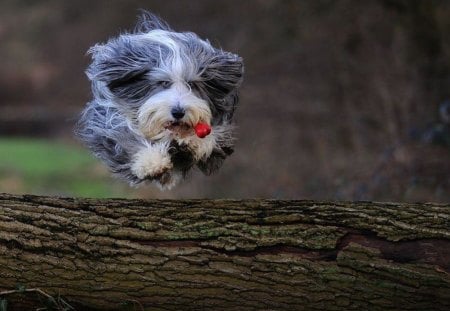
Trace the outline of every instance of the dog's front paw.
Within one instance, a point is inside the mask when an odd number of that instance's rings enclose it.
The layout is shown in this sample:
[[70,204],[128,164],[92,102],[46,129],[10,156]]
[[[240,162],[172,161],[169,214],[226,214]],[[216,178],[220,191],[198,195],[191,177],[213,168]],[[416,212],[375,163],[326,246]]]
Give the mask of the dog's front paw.
[[153,178],[152,181],[162,190],[168,190],[172,189],[175,185],[177,185],[182,178],[182,174],[178,171],[174,170],[170,170],[157,177]]
[[131,171],[140,179],[158,179],[167,174],[173,167],[170,155],[159,148],[154,148],[150,147],[141,150],[134,156],[133,163],[131,167]]

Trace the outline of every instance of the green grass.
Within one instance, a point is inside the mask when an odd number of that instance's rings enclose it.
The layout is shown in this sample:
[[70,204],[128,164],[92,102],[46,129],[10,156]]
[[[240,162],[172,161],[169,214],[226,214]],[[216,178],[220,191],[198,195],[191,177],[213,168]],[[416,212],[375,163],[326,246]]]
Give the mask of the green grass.
[[97,160],[84,149],[78,146],[45,140],[0,138],[0,192],[47,194],[78,196],[101,197],[122,196],[126,195],[125,188],[114,182],[105,169]]

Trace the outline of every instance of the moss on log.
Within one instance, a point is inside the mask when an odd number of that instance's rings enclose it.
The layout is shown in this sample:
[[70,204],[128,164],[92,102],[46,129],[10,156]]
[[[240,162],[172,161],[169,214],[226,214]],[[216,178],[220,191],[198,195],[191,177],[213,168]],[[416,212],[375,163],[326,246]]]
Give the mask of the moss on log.
[[[332,202],[265,200],[131,200],[118,199],[97,200],[1,194],[0,199],[0,291],[14,290],[18,286],[38,289],[80,310],[346,310],[450,310],[450,209],[448,204],[412,204],[357,202]],[[35,303],[25,300],[26,293],[0,295],[0,299],[8,302],[8,310],[20,310]]]

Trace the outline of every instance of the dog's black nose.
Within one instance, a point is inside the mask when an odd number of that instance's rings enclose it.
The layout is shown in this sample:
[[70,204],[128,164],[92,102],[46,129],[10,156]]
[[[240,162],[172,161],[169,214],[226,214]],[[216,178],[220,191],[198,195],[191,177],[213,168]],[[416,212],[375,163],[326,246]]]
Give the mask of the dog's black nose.
[[172,116],[176,119],[180,119],[184,117],[185,113],[184,109],[179,106],[175,106],[177,107],[172,108],[171,112]]

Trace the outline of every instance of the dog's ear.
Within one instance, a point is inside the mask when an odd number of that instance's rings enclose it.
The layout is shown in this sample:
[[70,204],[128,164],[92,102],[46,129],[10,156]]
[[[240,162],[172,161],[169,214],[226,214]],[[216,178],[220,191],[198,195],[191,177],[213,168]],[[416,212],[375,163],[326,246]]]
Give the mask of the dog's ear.
[[146,69],[150,70],[152,59],[148,57],[148,51],[143,47],[136,44],[127,36],[121,36],[108,42],[105,44],[98,44],[90,48],[88,52],[92,57],[92,62],[86,71],[88,78],[93,81],[96,80],[109,83],[110,82],[121,79],[128,79],[133,77],[137,74],[141,74]]
[[230,122],[234,114],[234,112],[238,102],[238,88],[242,82],[244,70],[243,59],[237,55],[228,52],[218,51],[216,55],[210,59],[203,70],[201,75],[203,88],[206,93],[211,100],[212,104],[213,122],[215,124],[220,124],[224,122]]
[[212,98],[219,99],[223,99],[234,90],[239,87],[243,79],[244,67],[242,58],[232,53],[222,51],[218,51],[216,55],[210,59],[203,69],[201,75],[202,81],[207,91],[211,96]]
[[95,83],[100,83],[106,86],[112,94],[119,97],[132,95],[138,98],[150,87],[147,75],[156,60],[149,56],[151,52],[138,45],[134,45],[132,41],[126,36],[122,36],[103,45],[96,45],[87,52],[92,55],[92,62],[86,71],[88,78]]
[[[88,78],[92,81],[98,81],[105,82],[112,92],[116,87],[141,81],[148,72],[155,64],[159,55],[159,50],[150,44],[143,45],[137,40],[133,40],[130,35],[126,34],[110,40],[105,44],[98,44],[90,48],[88,52],[92,57],[93,61],[86,71]],[[135,34],[148,32],[155,29],[166,30],[171,30],[169,26],[166,22],[155,15],[145,10],[141,10],[141,14],[138,18],[138,21],[134,31]]]
[[138,20],[136,25],[134,29],[134,33],[146,33],[150,31],[158,29],[162,30],[171,31],[171,29],[167,22],[166,22],[158,16],[146,10],[141,9],[140,11],[140,15],[138,15]]
[[238,102],[238,88],[242,82],[244,71],[244,66],[242,58],[237,55],[228,52],[218,51],[215,56],[211,57],[205,65],[205,68],[202,69],[201,78],[202,83],[201,88],[211,100],[211,108],[213,116],[213,124],[219,124],[231,121]]

